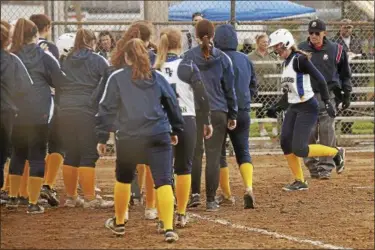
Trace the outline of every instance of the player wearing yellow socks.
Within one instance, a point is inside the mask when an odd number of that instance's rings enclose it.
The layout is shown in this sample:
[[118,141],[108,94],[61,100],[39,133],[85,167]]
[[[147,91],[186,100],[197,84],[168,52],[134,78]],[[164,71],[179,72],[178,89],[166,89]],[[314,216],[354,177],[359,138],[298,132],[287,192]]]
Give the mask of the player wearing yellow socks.
[[[304,178],[300,158],[301,157],[332,156],[337,167],[343,168],[344,164],[345,150],[341,148],[330,147],[318,144],[308,145],[308,140],[311,132],[317,121],[319,110],[317,99],[315,98],[310,79],[311,76],[316,79],[319,84],[319,88],[322,99],[325,104],[325,108],[329,116],[333,118],[336,116],[336,112],[330,100],[327,84],[323,76],[309,60],[309,54],[297,49],[292,35],[288,30],[280,29],[270,35],[270,47],[282,58],[285,60],[283,64],[282,85],[286,91],[282,99],[288,102],[289,106],[286,112],[281,134],[281,147],[295,179],[293,183],[282,188],[287,191],[308,190],[308,185]],[[268,116],[275,116],[275,109],[269,109]]]
[[196,134],[197,132],[195,115],[195,99],[201,110],[204,121],[204,135],[205,139],[209,139],[212,134],[212,127],[210,124],[210,109],[206,90],[202,81],[199,70],[194,62],[190,60],[180,58],[182,37],[181,32],[175,28],[166,28],[161,31],[155,66],[168,81],[176,93],[179,105],[181,111],[185,122],[183,131],[178,134],[179,142],[175,149],[174,172],[176,176],[175,181],[175,190],[177,201],[176,227],[185,227],[188,220],[186,213],[186,209],[189,199],[191,184],[191,173],[193,157],[196,143]]
[[[238,43],[237,33],[232,25],[227,24],[218,26],[215,31],[214,42],[215,46],[223,51],[231,60],[234,72],[237,72],[234,83],[238,104],[237,125],[235,129],[231,130],[227,130],[234,148],[237,163],[239,166],[245,188],[244,197],[244,209],[253,208],[255,202],[252,185],[253,179],[253,167],[249,150],[250,110],[251,98],[256,94],[257,90],[256,78],[253,66],[251,62],[245,54],[236,51]],[[225,139],[223,144],[220,168],[220,184],[223,194],[216,199],[219,204],[227,203],[234,204],[234,198],[231,194],[229,180],[229,169],[226,163],[225,146]]]
[[101,155],[105,150],[105,143],[108,139],[110,129],[117,118],[118,122],[117,141],[116,182],[114,191],[115,209],[115,217],[107,219],[105,226],[117,235],[125,235],[125,225],[127,221],[125,215],[129,205],[131,184],[137,164],[144,163],[149,165],[153,176],[159,208],[159,218],[163,223],[163,227],[165,231],[165,241],[173,242],[178,240],[178,235],[173,229],[173,206],[172,175],[172,143],[177,145],[177,136],[170,134],[172,128],[173,133],[181,131],[183,127],[183,121],[176,97],[167,81],[158,73],[150,69],[150,62],[148,52],[141,39],[132,39],[125,43],[122,38],[116,44],[116,53],[112,57],[112,64],[117,70],[111,74],[106,84],[105,90],[99,104],[99,111],[97,115],[97,128],[99,140],[98,150]]

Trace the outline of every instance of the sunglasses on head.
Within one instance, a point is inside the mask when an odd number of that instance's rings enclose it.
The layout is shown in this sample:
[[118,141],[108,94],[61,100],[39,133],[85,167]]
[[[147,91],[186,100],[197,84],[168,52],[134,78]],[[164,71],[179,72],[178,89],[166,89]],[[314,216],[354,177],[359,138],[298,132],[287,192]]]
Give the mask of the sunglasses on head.
[[309,32],[310,36],[311,35],[315,34],[316,36],[320,36],[320,32]]

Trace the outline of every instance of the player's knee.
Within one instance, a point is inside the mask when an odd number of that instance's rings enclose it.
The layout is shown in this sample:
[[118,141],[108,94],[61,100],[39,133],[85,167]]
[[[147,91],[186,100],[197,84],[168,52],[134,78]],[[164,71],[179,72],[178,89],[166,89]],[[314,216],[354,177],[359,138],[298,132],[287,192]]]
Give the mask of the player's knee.
[[155,189],[157,189],[159,187],[166,185],[172,185],[172,176],[168,175],[160,177],[159,177],[154,180],[155,185]]
[[308,153],[308,146],[298,145],[293,145],[293,150],[292,150],[295,155],[299,157],[307,157]]
[[42,178],[44,177],[45,165],[44,161],[34,160],[29,160],[30,168],[30,170],[29,175],[33,177],[38,177]]
[[134,173],[131,171],[124,169],[119,169],[121,170],[116,169],[116,180],[121,183],[129,184],[133,182],[132,181],[134,177]]
[[282,149],[284,154],[288,154],[292,153],[292,146],[290,142],[290,138],[289,141],[287,138],[283,137],[281,137],[280,142],[281,149]]

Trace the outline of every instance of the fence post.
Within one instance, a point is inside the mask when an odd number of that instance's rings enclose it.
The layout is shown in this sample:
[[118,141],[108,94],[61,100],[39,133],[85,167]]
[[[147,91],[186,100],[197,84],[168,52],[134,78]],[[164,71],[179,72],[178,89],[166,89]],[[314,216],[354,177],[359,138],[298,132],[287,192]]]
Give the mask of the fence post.
[[231,0],[231,12],[230,23],[231,23],[233,27],[235,27],[236,19],[236,0]]

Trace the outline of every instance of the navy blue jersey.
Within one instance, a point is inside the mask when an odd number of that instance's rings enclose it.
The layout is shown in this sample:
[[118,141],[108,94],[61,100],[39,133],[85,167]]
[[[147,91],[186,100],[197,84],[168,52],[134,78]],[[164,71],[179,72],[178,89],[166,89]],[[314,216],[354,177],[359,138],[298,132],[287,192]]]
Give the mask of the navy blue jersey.
[[82,112],[94,113],[94,115],[97,111],[92,102],[92,98],[96,91],[102,78],[105,74],[109,66],[108,61],[103,57],[89,49],[84,48],[70,54],[62,63],[62,69],[66,74],[66,81],[61,85],[60,108],[62,110],[78,110]]
[[30,93],[33,82],[26,68],[20,59],[14,54],[8,52],[1,48],[0,56],[1,62],[1,89],[0,93],[1,97],[0,102],[1,100],[1,113],[6,113],[10,112],[15,114],[18,112],[17,103],[23,100],[26,94]]
[[[198,67],[201,73],[202,79],[208,94],[211,111],[220,111],[227,112],[229,119],[235,120],[238,113],[237,100],[234,88],[234,73],[231,60],[225,53],[218,49],[213,47],[207,61],[203,56],[200,45],[187,51],[183,55],[183,57],[194,62]],[[201,108],[197,105],[197,111]]]
[[210,110],[208,98],[207,93],[203,84],[199,70],[193,61],[179,58],[176,54],[168,54],[167,59],[160,69],[158,69],[171,85],[175,92],[178,100],[181,111],[183,116],[195,116],[195,102],[197,102],[204,117],[204,124],[210,124]]
[[126,66],[117,70],[111,74],[106,84],[105,90],[99,104],[99,110],[97,114],[97,131],[100,143],[105,143],[108,139],[110,130],[112,132],[114,121],[118,122],[116,134],[117,139],[124,139],[153,136],[167,132],[180,132],[183,128],[183,119],[178,104],[176,96],[170,85],[162,75],[156,71],[152,71],[152,78],[148,80],[131,80],[132,76],[132,69]]
[[19,114],[15,122],[25,124],[43,124],[47,122],[50,116],[51,102],[51,87],[53,88],[60,85],[64,80],[64,75],[61,70],[59,63],[50,52],[42,50],[37,44],[27,44],[16,54],[22,61],[30,75],[34,83],[32,86],[31,90],[23,101],[19,103]]
[[[351,77],[351,71],[348,60],[348,56],[342,45],[330,41],[326,38],[324,38],[323,43],[323,47],[319,50],[314,48],[314,47],[309,40],[302,42],[297,46],[302,50],[312,53],[311,61],[315,66],[323,75],[328,85],[328,87],[331,91],[337,87],[340,88],[343,92],[350,93],[352,90],[352,86],[350,81]],[[312,83],[314,92],[320,92],[319,83],[314,79],[312,79]]]

